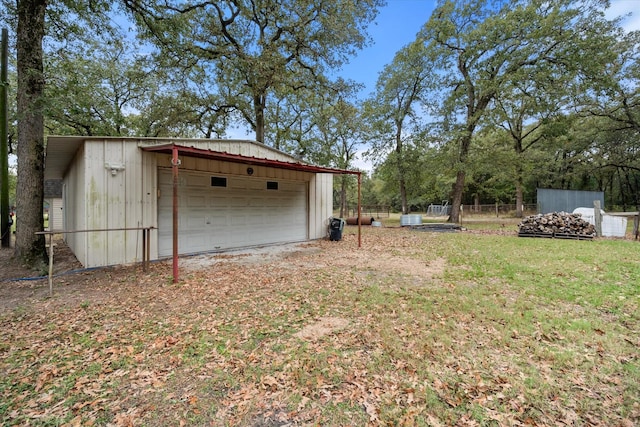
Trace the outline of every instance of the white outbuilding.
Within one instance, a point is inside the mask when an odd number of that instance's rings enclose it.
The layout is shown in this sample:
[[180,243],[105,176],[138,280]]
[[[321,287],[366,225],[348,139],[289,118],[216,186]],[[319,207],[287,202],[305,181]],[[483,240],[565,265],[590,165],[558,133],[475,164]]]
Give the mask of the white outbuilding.
[[[143,260],[143,228],[150,228],[148,255],[150,260],[172,256],[174,249],[174,236],[177,236],[177,251],[180,255],[289,242],[296,242],[325,238],[333,204],[333,174],[359,173],[307,164],[285,153],[253,141],[237,140],[65,136],[48,136],[46,146],[45,179],[62,179],[63,229],[66,243],[85,267],[104,266],[137,262]],[[173,219],[177,218],[177,235],[173,230]]]

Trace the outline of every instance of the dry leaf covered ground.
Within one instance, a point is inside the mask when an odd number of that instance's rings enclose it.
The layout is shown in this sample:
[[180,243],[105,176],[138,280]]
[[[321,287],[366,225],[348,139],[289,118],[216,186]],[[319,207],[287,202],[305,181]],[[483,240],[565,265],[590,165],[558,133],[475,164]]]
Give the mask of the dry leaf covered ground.
[[[397,228],[365,228],[362,249],[358,249],[355,228],[348,228],[341,242],[322,241],[244,252],[181,259],[181,282],[172,284],[170,263],[154,263],[146,274],[135,266],[93,270],[56,277],[54,297],[48,298],[48,281],[5,281],[0,284],[0,424],[5,425],[219,426],[378,425],[496,425],[574,425],[631,426],[640,424],[638,284],[637,252],[614,272],[598,264],[593,277],[616,286],[616,292],[598,302],[538,290],[546,280],[578,287],[568,270],[551,265],[552,272],[512,271],[497,258],[510,256],[512,245],[525,245],[523,251],[544,250],[557,243],[529,241],[490,233],[426,233]],[[543,277],[535,289],[523,282]],[[556,242],[567,247],[585,242]]]

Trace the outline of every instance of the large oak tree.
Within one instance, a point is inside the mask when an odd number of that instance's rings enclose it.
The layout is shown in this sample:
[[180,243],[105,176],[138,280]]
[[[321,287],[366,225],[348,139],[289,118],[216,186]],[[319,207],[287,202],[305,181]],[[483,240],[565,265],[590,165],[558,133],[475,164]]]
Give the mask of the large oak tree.
[[43,230],[42,208],[44,197],[44,127],[43,104],[44,81],[43,66],[43,48],[42,44],[45,33],[45,20],[46,0],[22,0],[18,2],[17,14],[18,18],[17,33],[17,71],[18,77],[17,98],[18,120],[18,140],[17,149],[18,163],[17,200],[16,207],[19,218],[16,228],[16,255],[29,264],[35,266],[44,265],[46,258],[44,236],[35,233]]
[[572,62],[586,58],[571,56],[577,51],[573,48],[578,40],[579,47],[587,46],[594,24],[603,20],[603,11],[609,2],[594,0],[579,1],[561,0],[550,2],[543,0],[513,0],[497,3],[486,0],[459,2],[444,0],[439,3],[420,35],[425,41],[431,60],[438,64],[442,90],[440,108],[442,131],[449,143],[456,145],[457,161],[454,172],[457,177],[452,189],[452,208],[450,221],[457,222],[459,218],[473,137],[494,101],[506,91],[512,89],[513,79],[526,74],[534,79],[542,69],[541,76],[549,76],[549,69],[562,69]]
[[366,102],[365,110],[371,125],[370,140],[371,147],[368,154],[379,165],[382,159],[393,150],[394,167],[400,195],[402,214],[410,213],[407,197],[407,181],[410,167],[417,163],[406,153],[408,144],[412,140],[424,111],[422,107],[427,101],[426,97],[432,81],[433,71],[425,50],[424,41],[418,40],[407,45],[397,52],[392,62],[384,67],[378,78],[375,94]]
[[18,170],[16,210],[17,218],[15,255],[26,263],[39,268],[46,260],[46,254],[44,237],[35,233],[42,231],[44,224],[42,210],[44,195],[44,126],[47,101],[45,95],[44,50],[43,45],[45,36],[51,36],[51,50],[63,51],[85,32],[93,33],[97,28],[108,33],[109,27],[104,24],[103,13],[111,7],[111,2],[96,0],[87,4],[61,1],[52,2],[44,0],[19,0],[14,5],[4,1],[2,15],[15,25],[17,64],[17,166]]
[[267,142],[265,134],[269,99],[277,93],[282,94],[319,85],[329,71],[336,69],[367,42],[366,27],[374,18],[383,0],[221,0],[186,3],[179,1],[158,2],[139,0],[124,0],[128,7],[146,30],[146,37],[158,46],[160,58],[183,70],[205,71],[216,79],[211,82],[210,93],[226,93],[225,104],[234,106],[241,116],[245,125],[255,131],[255,139],[260,142]]

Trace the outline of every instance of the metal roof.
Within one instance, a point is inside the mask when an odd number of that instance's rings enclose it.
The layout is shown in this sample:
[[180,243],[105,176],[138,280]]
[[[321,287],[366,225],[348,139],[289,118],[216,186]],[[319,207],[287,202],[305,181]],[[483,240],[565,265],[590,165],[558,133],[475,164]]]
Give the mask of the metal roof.
[[[143,151],[171,154],[174,145],[182,155],[224,161],[316,173],[349,174],[359,175],[361,172],[312,165],[300,162],[293,162],[261,158],[197,148],[188,145],[190,141],[202,143],[202,139],[157,138],[139,137],[78,136],[77,136],[48,136],[45,151],[45,165],[44,176],[45,180],[56,179],[62,179],[79,149],[85,141],[94,140],[124,140],[136,143]],[[259,145],[268,149],[288,155],[273,148],[254,141],[244,140],[219,140],[226,142],[241,142]]]
[[288,162],[277,160],[245,156],[241,155],[196,148],[173,143],[168,144],[155,145],[141,145],[140,148],[145,151],[156,152],[167,154],[171,154],[174,147],[182,154],[189,157],[195,157],[239,163],[258,166],[263,166],[300,171],[318,173],[347,174],[359,174],[362,172],[319,166],[298,162]]
[[62,179],[68,167],[79,148],[84,142],[87,137],[48,137],[45,149],[45,163],[44,180],[57,179]]

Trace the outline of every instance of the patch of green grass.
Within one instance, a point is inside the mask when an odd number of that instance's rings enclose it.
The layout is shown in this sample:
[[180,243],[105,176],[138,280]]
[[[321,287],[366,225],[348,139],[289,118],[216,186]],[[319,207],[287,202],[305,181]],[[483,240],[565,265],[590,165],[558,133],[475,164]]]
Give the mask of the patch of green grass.
[[319,415],[323,425],[366,425],[367,421],[370,419],[365,412],[362,405],[359,405],[354,402],[342,402],[334,403],[332,402],[321,408]]
[[[640,326],[640,268],[637,261],[637,242],[617,240],[578,241],[518,238],[514,235],[475,233],[419,233],[404,229],[365,228],[363,248],[355,249],[353,232],[346,233],[346,241],[324,246],[299,264],[284,261],[250,266],[218,265],[210,271],[192,273],[178,286],[161,286],[170,274],[149,273],[128,300],[120,294],[106,303],[66,310],[52,304],[37,306],[45,315],[34,321],[31,308],[0,317],[0,326],[11,331],[11,345],[0,345],[0,367],[9,374],[0,381],[0,420],[6,424],[35,424],[22,411],[19,419],[8,417],[45,393],[75,393],[80,377],[94,382],[97,395],[117,410],[94,414],[88,405],[79,413],[102,424],[114,423],[114,417],[135,414],[140,425],[278,425],[284,423],[295,425],[441,425],[556,424],[572,417],[608,426],[638,423],[637,397],[640,392],[640,373],[635,332]],[[304,338],[295,333],[327,317],[341,318],[348,325]],[[38,390],[19,381],[25,378],[37,378],[49,362],[61,371]],[[62,405],[84,405],[89,398],[79,394]],[[428,267],[435,259],[444,268],[430,275]],[[49,422],[71,421],[61,414]],[[124,283],[114,270],[114,286]]]

